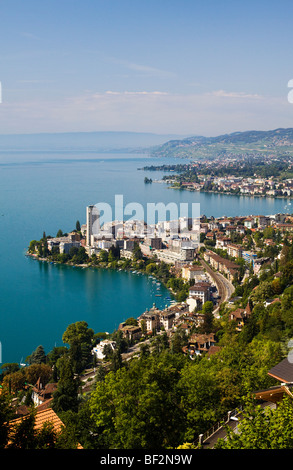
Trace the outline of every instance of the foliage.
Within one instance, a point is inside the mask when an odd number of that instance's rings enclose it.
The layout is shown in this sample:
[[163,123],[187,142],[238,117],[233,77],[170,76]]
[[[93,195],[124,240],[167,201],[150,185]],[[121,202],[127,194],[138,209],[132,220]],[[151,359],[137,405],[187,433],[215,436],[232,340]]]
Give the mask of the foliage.
[[215,449],[292,449],[293,445],[293,403],[291,398],[285,397],[275,410],[268,407],[264,408],[261,406],[247,400],[244,413],[239,423],[237,433],[235,433],[227,426],[227,435],[225,439],[218,440]]
[[68,356],[63,356],[58,359],[56,365],[59,379],[57,389],[54,393],[53,398],[53,402],[52,407],[56,413],[57,412],[72,410],[77,412],[79,403],[78,392],[80,384],[78,378],[75,377],[73,367]]
[[36,348],[36,349],[31,355],[26,358],[26,361],[30,364],[34,364],[34,363],[38,364],[45,363],[46,361],[46,355],[44,349],[42,345],[41,345]]

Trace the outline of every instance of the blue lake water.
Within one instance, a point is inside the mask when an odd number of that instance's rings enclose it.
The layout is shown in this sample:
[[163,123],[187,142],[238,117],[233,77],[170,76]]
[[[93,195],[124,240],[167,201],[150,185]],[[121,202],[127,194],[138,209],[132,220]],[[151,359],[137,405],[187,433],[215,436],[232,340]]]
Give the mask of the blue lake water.
[[105,201],[113,207],[116,194],[123,195],[124,203],[138,202],[144,207],[150,202],[177,203],[200,203],[200,213],[208,216],[262,214],[290,211],[289,201],[284,199],[269,199],[253,197],[226,196],[218,194],[195,193],[168,189],[165,184],[144,184],[144,177],[148,176],[154,179],[160,179],[164,173],[137,171],[145,165],[175,162],[173,160],[155,160],[145,155],[76,153],[0,153],[0,321],[0,340],[2,348],[1,363],[23,361],[37,346],[42,345],[48,353],[55,345],[62,346],[62,335],[70,323],[85,320],[95,332],[106,331],[112,332],[122,321],[131,316],[137,317],[155,302],[160,309],[167,303],[168,291],[162,286],[160,298],[156,296],[157,292],[151,280],[145,276],[122,272],[75,268],[38,262],[26,257],[25,253],[30,240],[41,238],[44,231],[48,235],[55,236],[59,228],[66,232],[75,228],[76,219],[85,224],[85,211],[87,205]]

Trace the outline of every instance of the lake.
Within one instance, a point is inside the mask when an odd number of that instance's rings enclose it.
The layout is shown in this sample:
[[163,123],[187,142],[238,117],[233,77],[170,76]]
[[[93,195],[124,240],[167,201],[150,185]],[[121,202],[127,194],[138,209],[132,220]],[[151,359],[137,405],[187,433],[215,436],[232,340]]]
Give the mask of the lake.
[[288,211],[289,200],[181,191],[168,189],[167,185],[158,183],[144,184],[144,176],[160,180],[164,173],[138,171],[142,166],[155,164],[174,163],[174,159],[157,160],[146,155],[130,154],[115,154],[35,152],[1,152],[0,157],[0,174],[1,178],[0,197],[0,260],[1,266],[0,277],[0,335],[2,363],[23,361],[37,346],[42,345],[47,353],[55,346],[63,345],[62,336],[68,325],[84,319],[95,332],[107,331],[112,332],[122,321],[131,316],[137,317],[155,303],[161,309],[168,303],[168,292],[162,285],[159,298],[151,280],[146,276],[129,273],[104,270],[75,268],[39,262],[25,256],[29,242],[33,239],[40,239],[45,231],[47,235],[55,236],[60,228],[64,233],[73,230],[77,220],[85,224],[86,206],[105,201],[113,207],[116,194],[123,195],[124,204],[138,201],[144,208],[149,202],[177,203],[200,203],[200,214],[219,216],[223,215],[230,216],[256,214],[271,214]]

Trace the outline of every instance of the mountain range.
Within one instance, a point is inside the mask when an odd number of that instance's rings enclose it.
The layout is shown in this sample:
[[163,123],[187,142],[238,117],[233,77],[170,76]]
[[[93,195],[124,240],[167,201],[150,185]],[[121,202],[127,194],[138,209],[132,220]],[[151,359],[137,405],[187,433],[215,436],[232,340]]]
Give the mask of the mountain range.
[[280,128],[275,130],[263,131],[258,131],[254,130],[221,135],[214,137],[194,136],[181,139],[174,139],[154,148],[152,153],[154,156],[161,157],[202,158],[216,158],[227,155],[240,155],[252,153],[261,156],[268,155],[293,154],[293,128]]

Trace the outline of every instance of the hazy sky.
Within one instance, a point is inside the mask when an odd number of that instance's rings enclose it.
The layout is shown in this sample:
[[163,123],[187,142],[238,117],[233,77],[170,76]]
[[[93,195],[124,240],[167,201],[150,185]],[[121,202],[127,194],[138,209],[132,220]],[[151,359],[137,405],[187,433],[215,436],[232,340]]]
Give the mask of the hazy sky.
[[288,83],[293,77],[293,2],[285,0],[273,1],[175,0],[0,0],[0,81],[2,85],[2,102],[0,106],[0,133],[18,133],[84,131],[131,131],[196,135],[216,135],[228,132],[256,129],[262,130],[293,126],[293,104],[288,103]]

